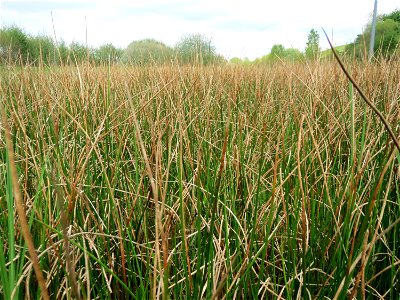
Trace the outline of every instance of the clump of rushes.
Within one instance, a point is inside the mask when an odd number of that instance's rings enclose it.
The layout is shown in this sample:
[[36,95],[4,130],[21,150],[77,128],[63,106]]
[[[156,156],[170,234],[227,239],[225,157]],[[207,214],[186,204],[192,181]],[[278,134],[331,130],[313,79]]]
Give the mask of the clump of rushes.
[[[400,292],[400,186],[399,173],[400,155],[382,122],[365,104],[336,63],[315,61],[307,65],[282,63],[267,67],[213,66],[188,66],[134,67],[120,66],[96,67],[84,64],[73,67],[8,67],[0,70],[0,94],[14,149],[6,148],[6,120],[1,123],[0,148],[0,196],[0,295],[5,298],[40,298],[46,287],[50,298],[116,299],[171,298],[249,299],[336,298],[395,298]],[[367,65],[349,61],[346,65],[358,86],[382,114],[395,137],[399,138],[400,100],[400,61],[395,59]],[[12,195],[18,185],[21,200],[25,205],[26,226],[22,224],[22,217]],[[26,236],[30,233],[38,263],[27,250]],[[15,172],[10,169],[12,152],[14,156]]]

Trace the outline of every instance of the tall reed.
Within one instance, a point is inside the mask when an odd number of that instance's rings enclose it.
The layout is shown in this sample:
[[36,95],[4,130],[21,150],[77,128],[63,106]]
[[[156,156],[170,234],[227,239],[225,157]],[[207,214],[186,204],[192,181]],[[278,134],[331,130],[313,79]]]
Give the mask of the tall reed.
[[[365,105],[336,64],[328,62],[314,62],[306,64],[278,64],[272,67],[194,66],[127,67],[123,66],[95,67],[85,64],[74,67],[9,67],[1,69],[0,94],[10,127],[17,177],[12,177],[7,170],[10,152],[5,145],[4,123],[1,124],[0,149],[0,192],[0,237],[3,249],[0,253],[0,293],[4,296],[40,298],[33,262],[28,256],[12,195],[11,184],[19,184],[31,235],[50,298],[165,298],[210,298],[214,299],[251,298],[291,299],[295,297],[307,298],[391,298],[400,293],[399,273],[400,197],[400,156],[382,123]],[[388,121],[395,134],[399,137],[400,101],[400,61],[392,60],[373,64],[348,63],[348,68],[359,85]]]

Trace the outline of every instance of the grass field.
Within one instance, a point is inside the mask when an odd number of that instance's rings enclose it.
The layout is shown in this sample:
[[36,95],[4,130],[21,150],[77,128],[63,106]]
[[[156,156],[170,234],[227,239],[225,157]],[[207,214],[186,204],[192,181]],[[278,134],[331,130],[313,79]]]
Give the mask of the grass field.
[[[366,106],[335,62],[313,63],[307,64],[283,64],[269,67],[223,66],[168,66],[136,68],[123,66],[97,67],[82,65],[75,67],[2,67],[0,81],[1,104],[7,115],[7,124],[2,118],[0,138],[0,241],[0,295],[6,299],[40,299],[44,284],[51,299],[148,299],[152,298],[191,299],[396,299],[400,292],[400,155],[380,119]],[[348,70],[386,118],[398,138],[400,130],[400,60],[372,64],[347,62]],[[26,240],[33,240],[37,260],[33,259]],[[6,135],[15,148],[6,147]],[[24,215],[18,203],[25,203]]]

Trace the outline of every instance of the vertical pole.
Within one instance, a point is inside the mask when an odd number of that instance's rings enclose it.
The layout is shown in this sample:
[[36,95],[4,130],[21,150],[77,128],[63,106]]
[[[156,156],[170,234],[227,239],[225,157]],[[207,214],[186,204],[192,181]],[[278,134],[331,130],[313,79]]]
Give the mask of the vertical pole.
[[372,24],[370,41],[369,52],[369,59],[370,61],[374,54],[374,52],[375,37],[376,25],[377,7],[377,0],[375,0],[374,7],[373,17]]

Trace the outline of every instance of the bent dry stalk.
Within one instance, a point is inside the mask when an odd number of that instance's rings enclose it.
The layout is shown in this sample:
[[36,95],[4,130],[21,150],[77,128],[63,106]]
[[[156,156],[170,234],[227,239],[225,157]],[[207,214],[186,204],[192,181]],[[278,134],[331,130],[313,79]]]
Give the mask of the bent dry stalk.
[[335,58],[339,64],[341,68],[347,77],[351,82],[355,88],[356,88],[360,95],[363,99],[378,116],[384,125],[394,143],[400,153],[400,142],[399,142],[389,124],[389,123],[383,115],[379,110],[365,95],[359,86],[352,77],[349,73],[341,60],[335,50],[327,34],[323,28],[323,31],[327,39]]

